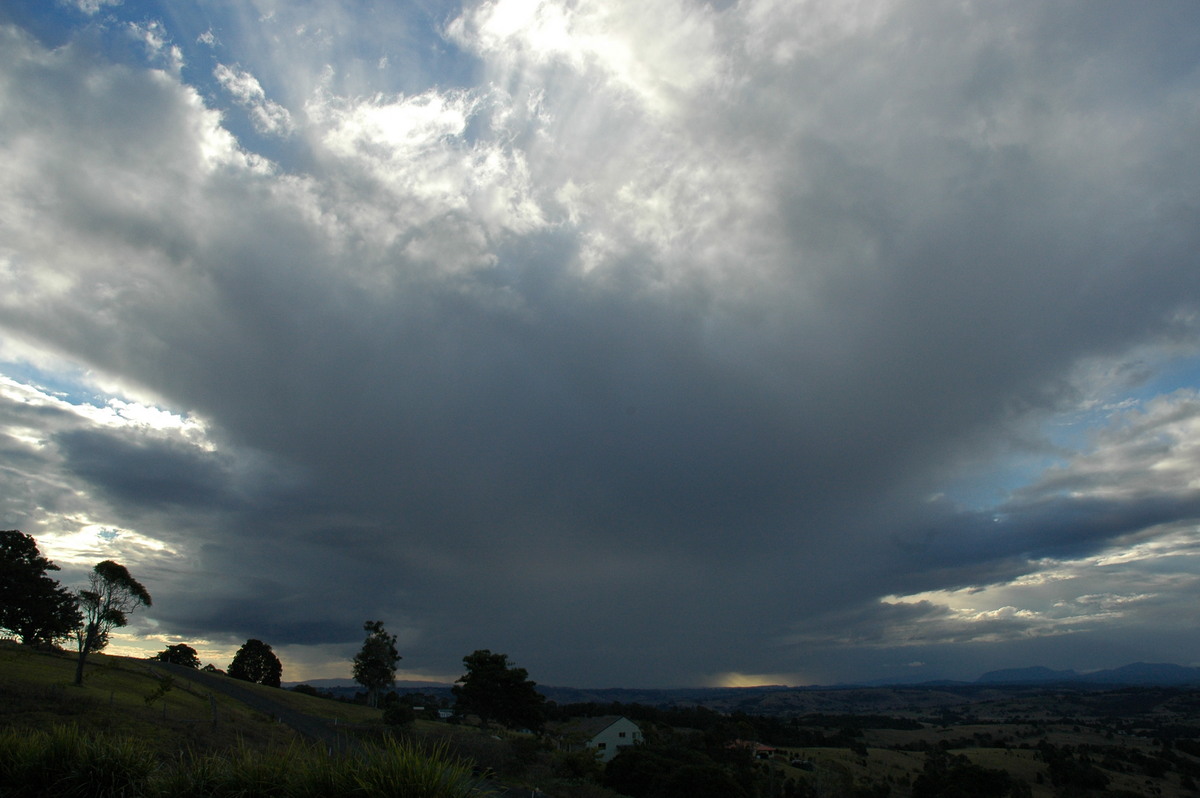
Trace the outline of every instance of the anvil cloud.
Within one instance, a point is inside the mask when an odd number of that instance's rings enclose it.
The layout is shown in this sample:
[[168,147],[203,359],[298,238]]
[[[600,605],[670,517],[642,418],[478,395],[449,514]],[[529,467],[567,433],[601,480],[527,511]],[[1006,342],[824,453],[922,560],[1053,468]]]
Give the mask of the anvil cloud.
[[1099,669],[1137,660],[1200,661],[1190,608],[1200,596],[1200,9],[1194,4],[689,1],[419,3],[17,2],[0,9],[0,524],[32,533],[72,579],[99,558],[120,559],[156,598],[115,647],[132,652],[188,641],[221,666],[245,637],[265,639],[284,654],[285,680],[346,675],[368,617],[399,633],[407,675],[454,679],[472,649],[504,650],[541,683],[602,687],[967,676],[1005,664]]

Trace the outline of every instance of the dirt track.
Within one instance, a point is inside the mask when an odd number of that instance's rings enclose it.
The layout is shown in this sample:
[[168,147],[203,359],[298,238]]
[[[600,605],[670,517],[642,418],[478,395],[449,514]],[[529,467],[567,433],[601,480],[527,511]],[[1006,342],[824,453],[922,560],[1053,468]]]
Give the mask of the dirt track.
[[211,674],[195,669],[173,664],[153,662],[148,664],[155,668],[167,671],[173,676],[189,679],[203,689],[230,697],[257,711],[277,719],[311,741],[327,745],[330,750],[345,751],[356,747],[354,740],[329,721],[298,712],[264,695],[259,691],[250,689],[237,680],[221,674]]

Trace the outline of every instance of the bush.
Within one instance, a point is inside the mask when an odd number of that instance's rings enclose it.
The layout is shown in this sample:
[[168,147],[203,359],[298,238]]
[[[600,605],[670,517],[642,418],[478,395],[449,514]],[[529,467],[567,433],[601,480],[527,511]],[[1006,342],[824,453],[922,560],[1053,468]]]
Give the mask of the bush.
[[415,720],[415,711],[411,706],[403,704],[392,704],[387,706],[383,713],[383,722],[389,726],[402,726],[412,724]]
[[603,775],[604,766],[597,757],[597,752],[592,748],[578,750],[558,752],[553,757],[553,772],[556,777],[566,779],[592,780],[599,782]]
[[670,774],[663,782],[660,790],[657,794],[665,798],[744,798],[746,792],[728,772],[716,765],[688,765]]

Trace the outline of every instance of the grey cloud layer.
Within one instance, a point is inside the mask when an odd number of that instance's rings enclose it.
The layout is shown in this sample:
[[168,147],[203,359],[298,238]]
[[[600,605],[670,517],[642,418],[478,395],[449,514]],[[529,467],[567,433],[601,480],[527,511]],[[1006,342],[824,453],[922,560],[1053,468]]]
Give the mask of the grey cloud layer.
[[[349,641],[363,617],[396,617],[413,628],[414,656],[446,668],[471,648],[491,646],[542,666],[549,681],[659,683],[715,671],[815,667],[783,639],[799,625],[867,606],[870,623],[897,624],[879,596],[988,584],[1028,573],[1031,559],[1088,555],[1151,526],[1196,515],[1196,495],[1185,485],[1149,487],[1145,497],[1066,496],[1054,480],[1109,485],[1119,470],[1075,461],[1001,507],[975,512],[928,500],[952,464],[1081,399],[1068,376],[1081,358],[1113,358],[1163,337],[1194,341],[1197,153],[1195,11],[1182,4],[1136,15],[1084,5],[931,8],[886,3],[874,18],[834,20],[812,7],[807,18],[761,2],[724,9],[666,4],[603,15],[586,4],[560,14],[575,43],[556,49],[501,25],[490,3],[445,26],[448,41],[475,55],[485,88],[343,97],[314,85],[290,116],[312,156],[308,173],[289,173],[239,149],[200,95],[169,74],[107,64],[78,43],[52,52],[9,28],[0,55],[4,328],[207,420],[216,452],[188,442],[75,427],[54,432],[42,466],[96,492],[113,519],[186,549],[190,564],[165,579],[160,619],[183,633],[271,636],[281,643]],[[620,62],[582,45],[602,33],[623,41],[662,40]],[[933,630],[946,610],[932,607],[913,626]]]

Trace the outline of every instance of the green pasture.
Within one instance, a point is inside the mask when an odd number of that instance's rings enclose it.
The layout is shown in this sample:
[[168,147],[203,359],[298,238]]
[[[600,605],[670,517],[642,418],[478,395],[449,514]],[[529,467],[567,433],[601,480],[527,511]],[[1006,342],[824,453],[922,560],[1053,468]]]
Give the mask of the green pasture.
[[[208,749],[240,745],[256,748],[287,746],[297,742],[297,736],[287,727],[220,694],[212,694],[180,677],[165,681],[165,674],[144,660],[98,654],[90,655],[83,686],[74,686],[75,657],[67,653],[34,651],[21,646],[0,645],[0,729],[42,730],[68,724],[84,730],[138,738],[161,752],[173,752],[181,748]],[[301,710],[316,715],[344,711],[323,706],[334,702],[288,693],[287,698],[309,699]],[[280,689],[251,686],[285,695]],[[348,711],[347,722],[356,717]]]

